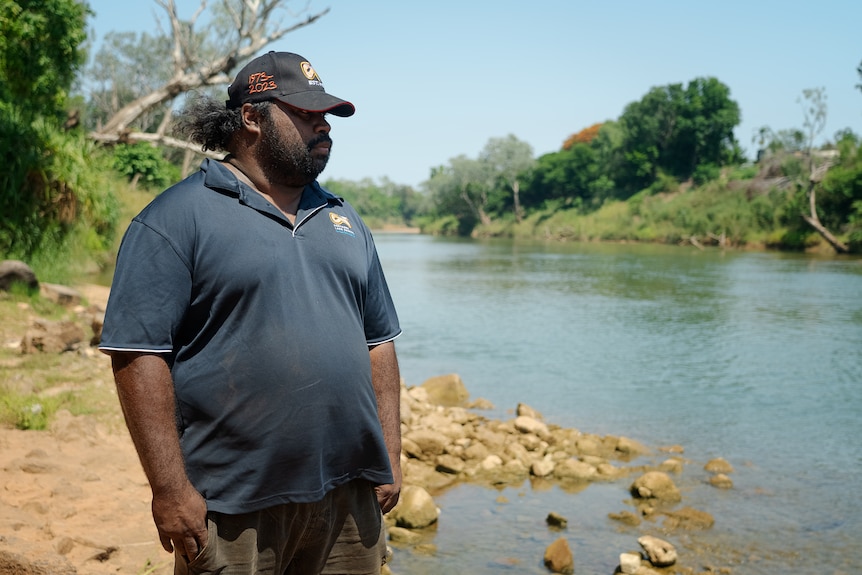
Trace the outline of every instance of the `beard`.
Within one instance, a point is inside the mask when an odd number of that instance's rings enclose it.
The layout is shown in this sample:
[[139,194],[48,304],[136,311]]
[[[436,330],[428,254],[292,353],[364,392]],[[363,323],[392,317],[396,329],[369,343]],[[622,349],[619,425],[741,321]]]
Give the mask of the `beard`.
[[327,133],[319,134],[306,144],[298,137],[290,139],[279,137],[279,132],[271,119],[267,118],[264,122],[264,132],[262,137],[259,160],[269,183],[298,187],[304,186],[314,181],[324,169],[328,160],[328,155],[315,157],[312,151],[314,147],[323,142],[333,142]]

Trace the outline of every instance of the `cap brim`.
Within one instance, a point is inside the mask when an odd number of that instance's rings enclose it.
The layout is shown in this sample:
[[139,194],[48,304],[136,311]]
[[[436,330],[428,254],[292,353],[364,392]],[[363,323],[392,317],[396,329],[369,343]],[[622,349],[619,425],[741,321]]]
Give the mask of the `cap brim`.
[[352,116],[355,112],[354,104],[321,91],[308,91],[278,97],[277,99],[290,105],[303,110],[311,112],[330,113],[340,117],[347,117]]

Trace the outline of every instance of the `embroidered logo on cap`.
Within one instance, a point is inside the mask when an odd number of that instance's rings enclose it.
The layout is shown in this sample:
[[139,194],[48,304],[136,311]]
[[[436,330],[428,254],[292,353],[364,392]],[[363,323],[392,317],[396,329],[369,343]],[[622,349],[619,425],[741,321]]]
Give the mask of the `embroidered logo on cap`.
[[322,81],[312,66],[308,61],[304,61],[300,63],[300,67],[303,74],[308,80],[310,85],[323,87]]

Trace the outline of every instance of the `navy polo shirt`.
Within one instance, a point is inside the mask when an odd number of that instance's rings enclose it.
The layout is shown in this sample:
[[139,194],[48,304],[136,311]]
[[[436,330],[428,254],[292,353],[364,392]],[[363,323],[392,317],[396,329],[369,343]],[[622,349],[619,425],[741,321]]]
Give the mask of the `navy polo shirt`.
[[265,198],[242,183],[220,162],[205,160],[200,171],[162,193],[132,221],[121,244],[99,349],[166,353],[174,381],[178,428],[189,478],[206,499],[210,510],[226,513],[244,513],[283,503],[317,501],[331,488],[360,476],[375,483],[391,483],[392,477],[372,385],[368,346],[393,340],[401,331],[371,234],[352,207],[314,183],[304,189],[294,226]]

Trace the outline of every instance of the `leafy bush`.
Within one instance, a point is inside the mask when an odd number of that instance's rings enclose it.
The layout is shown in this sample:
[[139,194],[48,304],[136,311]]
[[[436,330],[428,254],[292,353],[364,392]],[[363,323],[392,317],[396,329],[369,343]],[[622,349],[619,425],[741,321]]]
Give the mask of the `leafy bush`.
[[114,168],[131,181],[142,181],[146,187],[162,189],[167,187],[180,179],[180,170],[165,159],[161,150],[145,142],[137,142],[132,144],[118,144],[114,150]]

